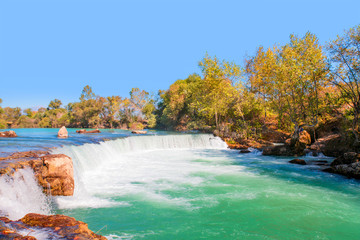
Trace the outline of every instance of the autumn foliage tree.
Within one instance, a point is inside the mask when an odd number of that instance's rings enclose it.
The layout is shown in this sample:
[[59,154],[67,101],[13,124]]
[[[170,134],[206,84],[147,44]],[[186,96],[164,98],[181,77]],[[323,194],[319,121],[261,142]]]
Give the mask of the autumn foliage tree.
[[315,126],[318,122],[318,118],[320,110],[319,105],[320,97],[319,93],[329,82],[326,57],[315,35],[308,33],[302,38],[292,35],[290,37],[290,42],[284,46],[280,47],[275,47],[264,52],[262,48],[259,48],[257,55],[248,61],[247,71],[249,78],[251,89],[264,97],[265,104],[269,104],[278,116],[279,121],[287,126],[280,126],[286,130],[290,125],[294,130],[293,137],[298,138],[298,130],[302,125]]
[[359,142],[359,125],[360,103],[360,25],[359,25],[347,31],[343,36],[338,36],[337,39],[329,43],[327,47],[329,51],[330,55],[331,72],[333,77],[333,82],[338,88],[341,91],[342,97],[351,108],[353,117],[352,124],[352,129],[355,136],[355,141],[357,145]]

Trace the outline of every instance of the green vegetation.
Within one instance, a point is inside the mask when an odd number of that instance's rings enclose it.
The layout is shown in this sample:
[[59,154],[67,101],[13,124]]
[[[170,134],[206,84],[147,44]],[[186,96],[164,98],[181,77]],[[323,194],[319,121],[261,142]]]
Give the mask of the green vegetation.
[[317,128],[326,122],[339,117],[343,119],[342,127],[346,132],[350,127],[358,143],[359,139],[360,103],[360,25],[349,30],[325,46],[320,45],[316,36],[310,32],[301,37],[290,35],[290,42],[282,46],[276,45],[268,49],[258,48],[255,55],[247,58],[243,66],[207,55],[198,63],[202,75],[192,74],[185,79],[176,80],[167,90],[160,90],[157,97],[137,88],[131,89],[128,99],[118,96],[100,97],[95,94],[90,86],[85,86],[78,102],[70,103],[64,107],[59,99],[52,100],[46,109],[42,108],[36,110],[4,107],[0,109],[0,128],[13,127],[59,127],[63,125],[68,127],[103,128],[124,128],[128,129],[157,128],[182,131],[191,130],[230,132],[237,138],[260,138],[264,127],[271,126],[279,130],[296,134],[301,127]]

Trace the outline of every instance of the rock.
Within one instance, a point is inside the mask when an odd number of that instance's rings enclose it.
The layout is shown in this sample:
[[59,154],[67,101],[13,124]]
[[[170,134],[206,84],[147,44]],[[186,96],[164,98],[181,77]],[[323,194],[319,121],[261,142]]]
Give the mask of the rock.
[[239,153],[250,153],[251,151],[247,149],[241,149]]
[[337,158],[331,163],[331,167],[324,170],[325,171],[330,173],[334,173],[338,174],[343,175],[350,178],[355,178],[360,179],[360,161],[359,163],[360,154],[359,154],[355,152],[349,152],[345,153],[341,156]]
[[289,136],[289,134],[283,132],[277,129],[276,130],[276,126],[267,124],[269,125],[264,125],[262,128],[261,135],[263,140],[264,140],[276,143],[284,143],[285,141]]
[[14,131],[10,130],[11,131],[0,132],[0,137],[4,137],[9,138],[17,137],[17,135]]
[[354,141],[350,138],[339,134],[333,134],[322,138],[316,139],[318,140],[309,147],[309,148],[314,151],[321,152],[325,155],[327,156],[336,157],[342,156],[344,153],[354,151],[353,142]]
[[100,133],[102,132],[98,129],[94,130],[86,131],[86,133]]
[[287,145],[279,145],[277,146],[272,146],[264,148],[263,151],[262,155],[267,155],[284,156],[293,156],[294,154],[290,147]]
[[78,130],[75,132],[83,134],[88,133],[100,133],[102,132],[98,129],[94,130],[89,130],[89,131],[85,129],[80,129],[82,130]]
[[65,126],[63,126],[63,128],[62,126],[58,132],[58,135],[56,135],[60,138],[68,138],[68,132]]
[[289,163],[302,165],[306,165],[307,164],[305,160],[301,159],[292,159],[294,160],[290,160]]
[[32,213],[31,213],[24,216],[20,221],[25,224],[29,226],[35,227],[50,228],[57,234],[66,239],[87,239],[106,240],[106,238],[102,236],[96,234],[89,230],[87,224],[83,222],[78,221],[74,218],[63,215],[52,215],[48,216]]
[[132,130],[132,133],[135,134],[146,134],[147,132],[148,131],[136,130]]
[[357,162],[349,164],[344,164],[333,166],[332,167],[333,173],[335,173],[343,175],[347,177],[352,178],[360,179],[360,162]]
[[290,140],[290,144],[289,144],[289,140],[286,141],[286,143],[290,145],[290,147],[294,154],[300,156],[304,155],[305,154],[304,151],[306,149],[307,145],[310,145],[311,143],[311,137],[309,133],[305,130],[299,132],[299,136],[300,137],[296,138],[293,136]]
[[[98,240],[106,240],[106,238],[100,235],[96,234],[89,229],[86,223],[78,221],[74,218],[63,215],[52,215],[48,216],[34,213],[29,213],[19,220],[17,221],[12,221],[4,217],[0,218],[0,235],[1,239],[13,239],[32,240],[37,239],[27,235],[31,235],[32,232],[30,228],[34,229],[38,229],[49,234],[51,237],[51,239],[59,239]],[[27,234],[25,237],[23,234]]]
[[304,144],[306,145],[310,145],[311,143],[311,137],[309,133],[305,130],[304,130],[300,132],[299,135],[299,141]]
[[60,195],[65,196],[69,196],[73,195],[74,185],[73,164],[71,158],[63,154],[49,154],[48,152],[40,151],[30,151],[28,152],[15,153],[5,158],[0,158],[0,175],[6,174],[11,176],[16,170],[28,167],[32,168],[35,176],[40,186],[42,186],[44,193],[53,195],[54,196]]
[[346,153],[345,153],[341,156],[335,159],[331,164],[331,166],[334,166],[344,164],[349,164],[354,163],[359,161],[359,157],[360,157],[358,153],[354,152],[348,152]]
[[76,130],[76,133],[86,133],[86,130],[84,129],[79,129],[81,130]]
[[41,158],[42,162],[42,166],[35,166],[34,171],[40,185],[46,190],[50,187],[50,194],[53,196],[72,196],[74,191],[74,185],[73,164],[71,158],[63,154],[55,154],[51,155],[46,155]]

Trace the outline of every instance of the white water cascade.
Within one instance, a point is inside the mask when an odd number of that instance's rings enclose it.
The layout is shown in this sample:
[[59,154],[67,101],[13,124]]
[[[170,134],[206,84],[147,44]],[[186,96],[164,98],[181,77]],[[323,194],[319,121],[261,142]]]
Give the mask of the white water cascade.
[[[192,173],[204,168],[204,164],[191,161],[196,157],[196,151],[201,151],[202,153],[208,149],[215,149],[224,150],[228,146],[219,138],[209,134],[176,134],[174,135],[136,136],[103,142],[99,144],[87,144],[80,146],[67,146],[54,150],[53,153],[62,153],[70,156],[73,160],[75,172],[75,192],[73,197],[57,197],[56,200],[59,208],[75,208],[88,207],[92,208],[105,207],[110,207],[116,205],[128,205],[128,202],[114,201],[110,199],[115,196],[139,194],[146,198],[157,199],[160,201],[176,202],[186,204],[182,199],[167,199],[167,197],[161,194],[162,190],[174,187],[174,183],[181,184],[196,184],[201,182],[201,178],[196,176],[190,177]],[[221,171],[213,166],[208,166],[208,171]]]
[[17,220],[21,218],[28,213],[50,214],[50,207],[49,200],[46,196],[42,191],[42,188],[38,184],[34,177],[34,174],[31,168],[27,168],[25,169],[21,169],[15,172],[13,176],[4,175],[0,177],[0,215],[5,216],[13,220]]

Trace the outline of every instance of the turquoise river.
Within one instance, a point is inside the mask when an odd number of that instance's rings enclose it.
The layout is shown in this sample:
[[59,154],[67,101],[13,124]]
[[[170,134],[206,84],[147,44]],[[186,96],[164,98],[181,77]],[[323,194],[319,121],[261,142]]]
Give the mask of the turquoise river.
[[[151,131],[148,135],[137,136],[132,135],[127,131],[104,131],[101,135],[77,136],[72,129],[69,140],[56,141],[56,130],[19,130],[19,140],[1,140],[0,145],[3,156],[14,150],[29,149],[41,149],[42,146],[57,147],[49,149],[54,153],[63,153],[73,158],[75,173],[75,196],[49,198],[43,195],[33,178],[32,171],[28,169],[20,171],[12,182],[0,178],[0,213],[16,220],[29,212],[36,212],[48,214],[65,214],[87,223],[90,229],[110,239],[337,239],[360,239],[360,181],[348,179],[340,176],[321,172],[319,165],[304,166],[289,164],[291,158],[262,156],[260,152],[255,150],[248,154],[240,154],[235,150],[230,150],[222,140],[209,134],[181,134]],[[307,160],[317,160],[313,157],[306,156]],[[322,158],[330,162],[331,158]]]

